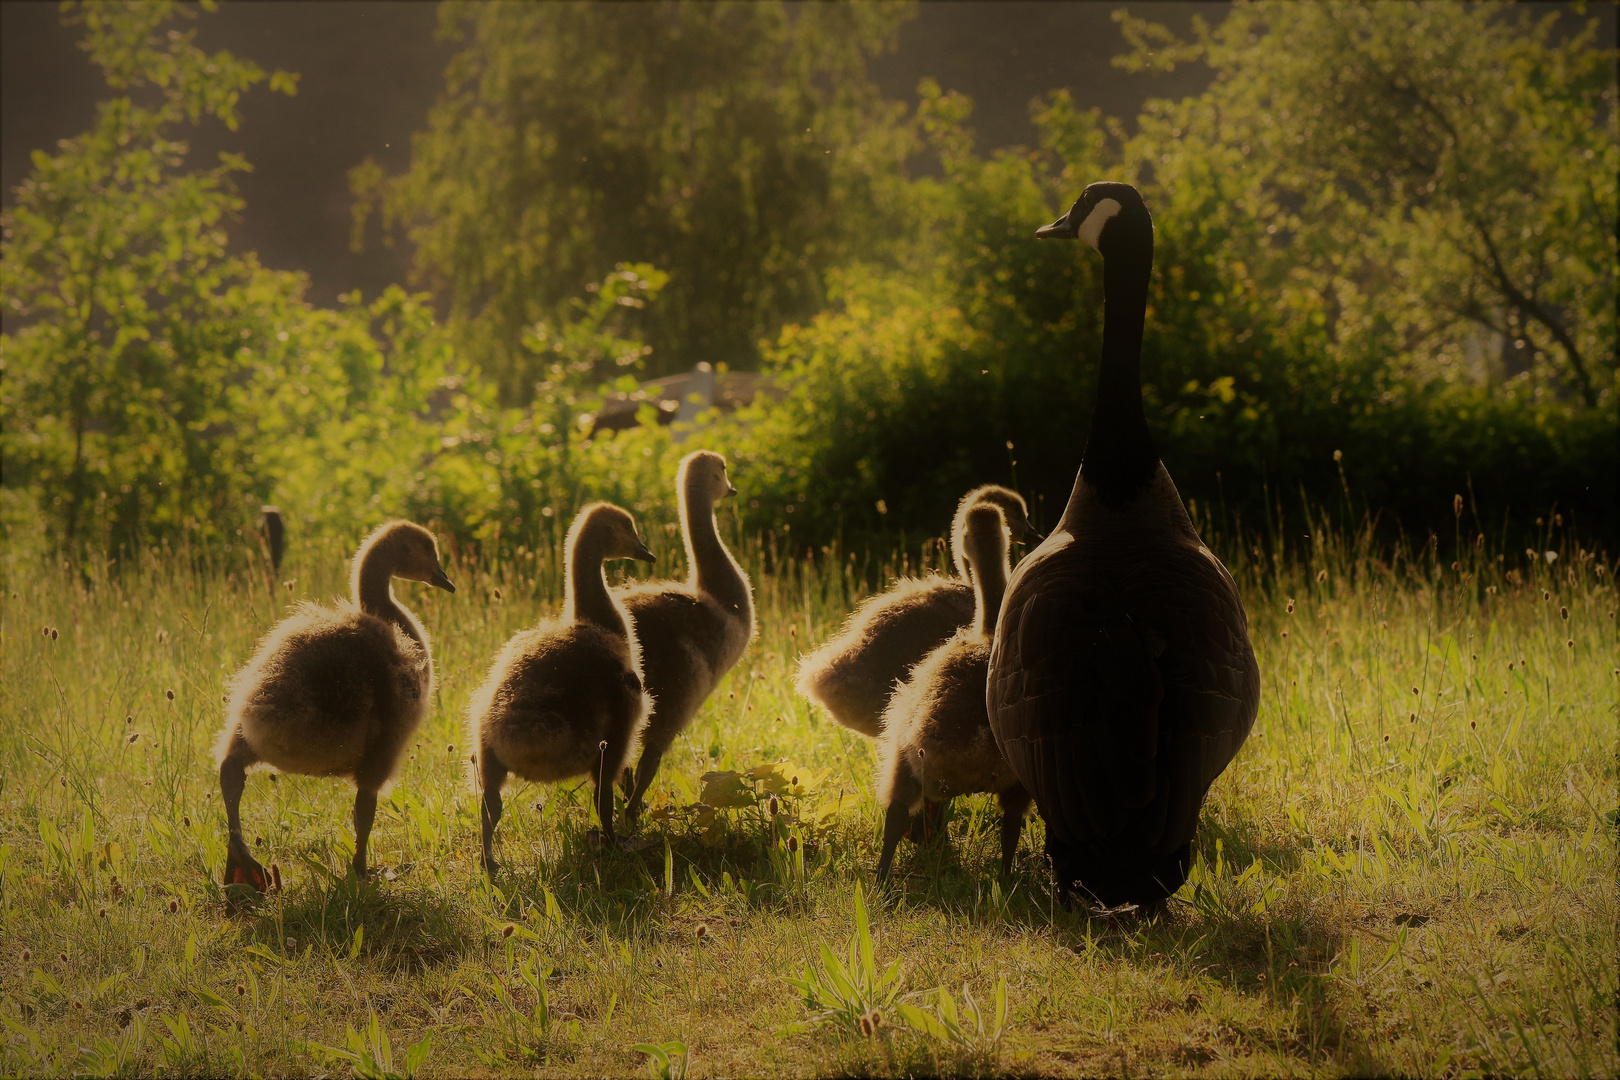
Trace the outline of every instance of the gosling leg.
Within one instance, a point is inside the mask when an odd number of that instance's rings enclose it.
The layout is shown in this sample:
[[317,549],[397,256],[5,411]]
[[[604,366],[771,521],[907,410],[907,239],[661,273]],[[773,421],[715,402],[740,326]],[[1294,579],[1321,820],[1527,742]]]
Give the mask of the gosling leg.
[[890,802],[886,812],[882,852],[877,870],[877,876],[880,883],[887,880],[894,855],[900,840],[912,826],[913,818],[911,807],[918,806],[922,803],[922,786],[918,778],[914,776],[902,757],[896,764],[896,773],[891,787]]
[[489,876],[494,877],[500,868],[493,856],[493,834],[504,812],[501,791],[509,770],[487,749],[482,749],[478,755],[478,777],[482,792],[481,815],[482,848],[483,866]]
[[643,751],[635,769],[633,785],[627,793],[627,803],[624,813],[624,818],[628,827],[633,827],[643,807],[643,798],[658,770],[667,748],[645,743]]
[[353,866],[356,876],[363,879],[368,876],[367,865],[367,857],[369,838],[374,822],[378,797],[376,791],[361,789],[356,792],[353,811],[353,817],[355,833],[355,852],[353,860]]
[[890,804],[886,814],[882,851],[877,869],[878,882],[886,882],[889,876],[893,858],[899,842],[909,829],[912,821],[912,816],[901,799],[897,798]]
[[920,811],[912,817],[906,838],[920,846],[929,842],[941,835],[945,829],[944,817],[946,808],[950,805],[950,799],[943,802],[925,800]]
[[263,867],[252,855],[242,835],[240,816],[240,802],[245,788],[246,768],[258,760],[257,756],[239,732],[233,736],[220,767],[220,785],[228,822],[228,851],[223,877],[225,885],[248,884],[261,894],[269,889],[270,881]]
[[614,792],[613,773],[621,770],[619,766],[610,771],[606,767],[607,762],[622,762],[626,755],[628,739],[616,737],[602,743],[599,749],[599,757],[592,774],[597,814],[605,844],[613,844],[615,840],[613,821],[613,800]]
[[999,793],[998,799],[1003,813],[1001,825],[1001,873],[1004,877],[1010,875],[1020,839],[1023,821],[1033,797],[1020,786]]

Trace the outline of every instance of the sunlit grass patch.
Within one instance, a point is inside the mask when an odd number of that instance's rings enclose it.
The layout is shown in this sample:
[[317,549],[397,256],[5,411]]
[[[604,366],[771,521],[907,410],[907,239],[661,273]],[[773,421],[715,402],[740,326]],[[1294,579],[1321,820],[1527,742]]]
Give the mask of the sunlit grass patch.
[[[546,551],[453,568],[455,597],[399,586],[434,638],[439,695],[378,812],[369,881],[348,876],[350,789],[331,780],[252,773],[242,808],[256,856],[282,870],[285,891],[237,904],[217,885],[225,832],[208,748],[221,720],[225,681],[290,602],[342,591],[342,551],[295,551],[278,579],[173,553],[119,576],[8,564],[0,684],[0,1072],[273,1073],[380,1069],[434,1075],[522,1072],[746,1074],[962,1072],[1615,1074],[1616,599],[1611,566],[1570,545],[1502,560],[1466,545],[1455,566],[1428,549],[1375,559],[1365,541],[1321,536],[1297,559],[1224,551],[1246,597],[1265,684],[1255,733],[1208,799],[1191,878],[1162,916],[1097,918],[1063,910],[1050,890],[1035,822],[1010,879],[997,880],[996,812],[986,798],[957,800],[942,842],[902,846],[888,891],[872,884],[880,830],[871,747],[792,696],[792,663],[896,566],[870,567],[835,550],[790,560],[768,542],[739,544],[756,577],[761,635],[665,760],[640,831],[621,847],[602,849],[591,827],[588,786],[512,784],[500,835],[505,871],[492,882],[482,875],[460,712],[500,642],[556,605],[555,560]],[[807,1024],[804,994],[788,984],[851,940],[860,889],[878,971],[896,963],[897,1002],[869,1035]]]

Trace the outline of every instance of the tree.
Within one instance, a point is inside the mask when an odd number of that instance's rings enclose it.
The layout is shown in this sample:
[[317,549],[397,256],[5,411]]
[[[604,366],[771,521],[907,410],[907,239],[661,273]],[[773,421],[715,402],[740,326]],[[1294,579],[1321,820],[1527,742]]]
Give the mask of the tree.
[[[301,276],[264,270],[253,256],[228,253],[222,219],[240,207],[229,178],[248,164],[227,153],[211,169],[186,170],[187,145],[174,131],[212,117],[235,129],[240,95],[267,78],[264,70],[227,52],[205,53],[193,44],[194,32],[170,27],[196,13],[175,2],[80,7],[73,17],[85,27],[84,47],[118,95],[98,106],[93,127],[52,155],[39,151],[4,223],[2,295],[16,332],[0,337],[5,382],[0,407],[6,487],[35,500],[56,538],[70,548],[101,540],[112,554],[138,549],[152,538],[188,531],[208,538],[243,520],[242,497],[268,484],[233,405],[254,369],[256,352],[283,356],[303,313]],[[272,89],[292,94],[297,77],[279,71],[267,77]]]
[[[1614,305],[1620,142],[1616,137],[1615,50],[1595,48],[1596,21],[1555,42],[1556,13],[1539,16],[1507,4],[1239,3],[1217,29],[1196,21],[1195,42],[1182,43],[1161,26],[1117,14],[1135,51],[1115,62],[1132,71],[1203,59],[1217,72],[1208,93],[1179,103],[1150,103],[1135,151],[1136,165],[1178,206],[1217,185],[1232,197],[1206,209],[1226,221],[1237,215],[1265,228],[1236,230],[1232,254],[1275,290],[1318,295],[1338,343],[1376,339],[1418,373],[1450,379],[1548,374],[1590,406],[1612,392],[1617,361]],[[1481,354],[1481,330],[1505,339],[1504,366]]]
[[[794,546],[942,528],[960,491],[984,481],[1016,482],[1048,524],[1070,492],[1092,406],[1103,301],[1096,253],[1032,238],[1034,229],[1068,206],[1088,181],[1121,177],[1139,185],[1156,218],[1155,257],[1143,351],[1144,405],[1159,451],[1183,496],[1227,526],[1264,527],[1273,542],[1297,543],[1302,533],[1280,528],[1279,510],[1354,517],[1371,508],[1387,527],[1453,534],[1455,495],[1465,491],[1482,527],[1522,526],[1554,505],[1588,537],[1615,537],[1615,394],[1600,389],[1596,408],[1567,393],[1490,384],[1462,367],[1480,325],[1440,302],[1496,280],[1452,250],[1427,216],[1443,211],[1398,200],[1375,211],[1343,166],[1308,173],[1314,188],[1299,181],[1302,129],[1274,133],[1252,95],[1267,86],[1264,104],[1312,95],[1324,56],[1296,69],[1291,51],[1312,47],[1303,32],[1227,72],[1205,96],[1150,106],[1135,137],[1055,93],[1033,106],[1042,147],[979,157],[973,152],[966,100],[925,84],[918,120],[940,154],[944,177],[914,183],[911,197],[926,212],[920,239],[933,265],[921,275],[839,274],[833,304],[805,326],[786,328],[765,356],[788,392],[780,403],[760,407],[722,437],[747,474],[758,526],[791,522]],[[1589,280],[1611,272],[1605,234],[1546,219],[1542,247],[1549,249],[1540,297],[1568,287],[1594,315],[1575,324],[1599,344],[1585,355],[1613,357],[1612,327]],[[1239,5],[1233,46],[1256,47],[1255,6]],[[1600,196],[1614,177],[1574,174],[1559,182],[1572,200],[1589,181]],[[1377,13],[1418,23],[1430,9],[1403,6]],[[1494,241],[1534,257],[1535,244],[1493,232]],[[1547,336],[1543,382],[1560,353]],[[1497,37],[1495,46],[1512,54],[1520,40]],[[1454,200],[1445,221],[1467,223]],[[1277,20],[1303,19],[1283,5]]]
[[410,171],[391,179],[372,161],[354,170],[356,244],[375,210],[386,228],[401,227],[415,246],[415,274],[445,302],[458,338],[515,404],[530,401],[539,372],[522,342],[530,327],[621,262],[647,262],[669,273],[669,284],[645,326],[655,372],[685,369],[700,360],[752,367],[759,340],[820,308],[825,269],[879,247],[903,214],[902,164],[912,144],[899,106],[884,103],[865,75],[865,59],[891,43],[909,7],[895,4],[802,5],[791,16],[783,4],[670,2],[653,4],[446,4],[442,32],[469,41],[447,70],[445,91],[415,141]]

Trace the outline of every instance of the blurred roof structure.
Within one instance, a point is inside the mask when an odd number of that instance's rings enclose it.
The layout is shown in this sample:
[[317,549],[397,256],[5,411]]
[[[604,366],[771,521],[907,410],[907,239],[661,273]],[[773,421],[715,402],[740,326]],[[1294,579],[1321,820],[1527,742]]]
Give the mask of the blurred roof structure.
[[[643,382],[635,392],[610,394],[592,419],[591,435],[628,429],[637,425],[640,408],[647,404],[657,410],[656,419],[660,425],[692,422],[702,413],[713,408],[726,415],[751,403],[760,393],[774,400],[780,399],[785,392],[767,376],[756,372],[716,371],[707,363],[699,363],[690,371]],[[681,441],[685,433],[677,432],[675,441]]]

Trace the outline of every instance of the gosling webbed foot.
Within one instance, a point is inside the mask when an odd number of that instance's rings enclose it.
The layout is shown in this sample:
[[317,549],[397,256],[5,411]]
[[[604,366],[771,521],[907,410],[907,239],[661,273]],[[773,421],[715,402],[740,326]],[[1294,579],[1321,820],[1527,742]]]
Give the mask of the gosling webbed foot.
[[943,834],[948,828],[945,815],[946,803],[924,801],[921,810],[912,817],[905,836],[914,844],[921,846],[928,844]]
[[253,857],[244,841],[238,835],[229,839],[227,858],[223,875],[224,885],[248,885],[261,894],[270,891],[274,880],[263,866]]

